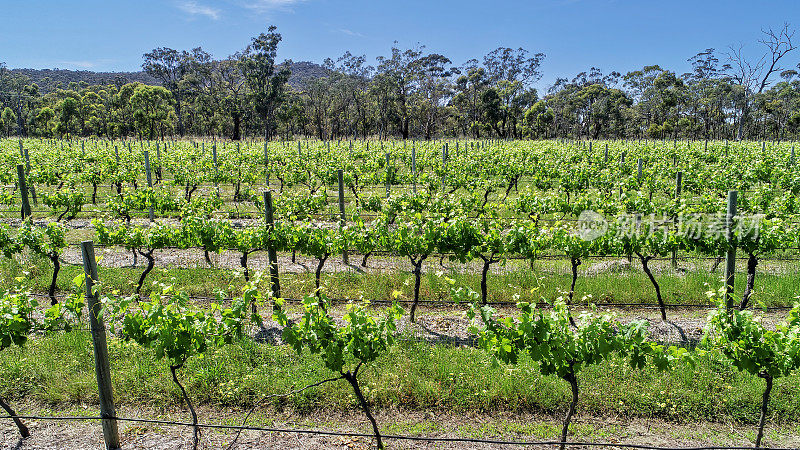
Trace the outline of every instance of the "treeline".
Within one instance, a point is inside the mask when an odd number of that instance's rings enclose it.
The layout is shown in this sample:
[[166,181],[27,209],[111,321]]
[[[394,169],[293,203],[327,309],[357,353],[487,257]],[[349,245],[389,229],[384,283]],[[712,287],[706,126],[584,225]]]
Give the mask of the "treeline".
[[275,62],[281,36],[274,27],[254,38],[246,48],[224,59],[215,59],[200,47],[185,52],[162,47],[145,54],[142,69],[160,85],[114,82],[106,84],[71,83],[46,93],[26,75],[0,67],[0,130],[7,135],[58,137],[86,136],[156,138],[191,135],[223,136],[236,140],[246,137],[290,138],[307,135],[322,139],[379,138],[426,139],[463,136],[477,138],[593,138],[792,139],[800,135],[800,77],[797,70],[782,68],[796,47],[788,24],[779,29],[767,29],[758,44],[764,53],[750,60],[738,46],[721,53],[708,48],[689,59],[693,70],[682,75],[654,64],[625,74],[614,71],[606,74],[594,67],[573,77],[559,79],[544,93],[532,87],[540,78],[544,54],[502,47],[457,66],[445,55],[428,52],[423,45],[406,50],[393,46],[389,55],[378,57],[376,67],[367,64],[367,57],[346,53],[288,84],[293,62]]
[[98,72],[87,70],[47,69],[38,69],[17,68],[10,69],[11,75],[24,75],[33,83],[37,85],[39,92],[46,94],[61,89],[67,89],[78,90],[93,85],[104,84],[102,85],[112,84],[120,86],[132,82],[138,82],[151,85],[158,85],[158,80],[143,71],[135,72]]

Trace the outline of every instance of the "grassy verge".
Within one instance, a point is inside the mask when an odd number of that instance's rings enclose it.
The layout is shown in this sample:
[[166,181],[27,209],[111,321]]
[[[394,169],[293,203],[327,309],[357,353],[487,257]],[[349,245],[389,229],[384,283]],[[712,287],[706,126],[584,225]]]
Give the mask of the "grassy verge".
[[[562,267],[548,261],[537,264],[532,271],[526,264],[510,264],[499,273],[491,273],[488,278],[489,302],[515,302],[517,297],[527,301],[536,301],[543,297],[553,299],[564,294],[569,288],[571,277]],[[643,272],[636,267],[621,272],[605,272],[579,276],[576,287],[576,300],[587,296],[587,301],[598,304],[611,303],[624,303],[656,305],[654,288]],[[409,271],[391,271],[379,273],[360,273],[351,271],[323,273],[322,282],[324,291],[332,298],[391,300],[393,291],[402,291],[405,298],[413,298],[413,277]],[[143,291],[147,293],[152,283],[169,283],[193,296],[214,296],[217,291],[233,286],[236,291],[244,282],[241,272],[217,268],[156,268],[148,277]],[[721,274],[698,269],[682,273],[666,272],[657,276],[665,302],[669,304],[695,304],[707,302],[706,291],[721,284]],[[52,269],[48,260],[40,258],[0,259],[0,287],[7,288],[20,276],[27,278],[29,285],[35,292],[46,292],[52,276]],[[450,279],[458,286],[469,286],[476,290],[480,288],[480,276],[476,273],[464,273],[446,269],[434,261],[428,266],[422,280],[420,297],[427,300],[449,301]],[[758,274],[753,299],[768,306],[790,306],[800,292],[795,273],[789,271],[782,274]],[[143,268],[105,268],[101,266],[99,270],[100,279],[108,289],[116,289],[123,293],[132,293]],[[281,273],[282,294],[288,298],[300,298],[314,291],[314,273]],[[73,278],[83,273],[80,266],[62,265],[58,283],[59,291],[70,291]],[[736,292],[742,294],[746,280],[745,273],[736,278]],[[270,288],[266,276],[260,285],[265,291]]]
[[[473,348],[441,346],[411,341],[402,341],[374,364],[363,369],[363,391],[378,409],[390,408],[468,413],[511,411],[560,414],[566,409],[570,392],[566,383],[557,378],[540,376],[534,362],[523,360],[516,366],[493,366],[484,352]],[[623,416],[674,421],[715,421],[753,423],[757,421],[763,381],[703,356],[695,368],[683,366],[662,374],[650,369],[634,370],[619,359],[584,370],[579,377],[582,391],[579,408],[583,414]],[[213,407],[247,408],[264,395],[286,392],[331,376],[316,356],[297,356],[290,348],[246,341],[213,349],[203,358],[192,358],[180,373],[191,395],[199,404]],[[75,331],[70,333],[34,338],[23,348],[11,348],[0,353],[0,395],[12,401],[29,401],[52,405],[95,404],[97,395],[89,332]],[[175,407],[180,405],[180,395],[170,378],[168,366],[150,351],[112,337],[109,341],[114,388],[118,403],[124,406]],[[356,407],[355,398],[346,382],[335,382],[283,399],[275,399],[269,404],[276,410],[287,408],[300,411],[327,409],[349,410]],[[770,406],[770,420],[792,424],[800,420],[800,397],[795,395],[800,385],[800,376],[777,379]]]

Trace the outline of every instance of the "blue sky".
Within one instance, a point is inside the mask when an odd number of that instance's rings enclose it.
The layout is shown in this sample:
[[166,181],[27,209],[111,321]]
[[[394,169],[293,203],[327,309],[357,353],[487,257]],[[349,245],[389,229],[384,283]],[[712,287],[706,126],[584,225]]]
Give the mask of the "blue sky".
[[[687,58],[710,46],[723,51],[728,45],[741,43],[755,53],[761,27],[778,27],[788,20],[800,28],[800,0],[539,0],[517,1],[452,0],[350,1],[328,0],[70,0],[1,0],[2,24],[0,28],[0,60],[9,67],[58,68],[116,71],[139,70],[143,53],[160,46],[184,49],[201,46],[218,58],[245,48],[250,38],[265,30],[269,24],[276,24],[284,39],[279,52],[280,59],[319,61],[340,55],[347,50],[373,58],[387,54],[395,39],[403,48],[423,44],[431,51],[445,54],[457,64],[483,55],[500,46],[521,47],[548,55],[542,66],[544,77],[538,87],[546,87],[558,76],[570,77],[594,65],[606,72],[614,70],[624,72],[655,63],[682,73],[688,70]],[[800,60],[800,50],[788,60],[792,67]]]

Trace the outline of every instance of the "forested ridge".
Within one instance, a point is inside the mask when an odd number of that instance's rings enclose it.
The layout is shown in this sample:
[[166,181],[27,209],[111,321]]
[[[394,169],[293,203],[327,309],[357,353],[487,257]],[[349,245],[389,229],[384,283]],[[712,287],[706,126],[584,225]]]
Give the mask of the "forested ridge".
[[9,69],[0,63],[0,131],[6,135],[53,137],[130,137],[149,139],[192,135],[225,137],[236,140],[246,137],[344,139],[375,137],[383,139],[429,139],[445,137],[520,139],[564,138],[747,139],[790,140],[800,135],[800,75],[793,29],[788,25],[764,30],[758,42],[720,50],[708,48],[687,59],[692,71],[680,73],[655,64],[625,73],[594,68],[558,79],[542,92],[533,87],[543,77],[541,66],[547,55],[520,48],[501,47],[475,59],[460,63],[420,45],[406,49],[395,45],[371,67],[366,56],[348,52],[337,58],[327,58],[323,63],[275,61],[281,37],[274,26],[252,40],[243,50],[219,59],[199,47],[187,51],[159,47],[143,55],[142,72],[101,72],[57,70]]
[[[41,93],[45,94],[59,90],[75,90],[87,87],[89,85],[122,85],[134,82],[155,86],[160,86],[162,82],[144,71],[132,72],[100,72],[88,70],[50,69],[37,69],[17,68],[8,70],[12,76],[23,76],[28,77],[30,83],[35,83]],[[328,72],[321,65],[311,62],[292,62],[291,67],[292,74],[289,80],[289,85],[300,88],[309,79],[325,76]]]

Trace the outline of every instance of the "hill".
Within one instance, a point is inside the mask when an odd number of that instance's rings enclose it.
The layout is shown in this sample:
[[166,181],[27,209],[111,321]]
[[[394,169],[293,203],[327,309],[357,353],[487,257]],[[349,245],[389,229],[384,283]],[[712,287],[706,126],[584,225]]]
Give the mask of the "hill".
[[84,82],[90,85],[103,84],[117,84],[121,85],[133,82],[140,82],[146,84],[155,85],[159,84],[157,80],[143,72],[97,72],[84,70],[50,69],[23,69],[10,69],[13,74],[20,74],[26,76],[39,86],[40,92],[45,93],[51,92],[59,88],[68,88],[71,83],[79,83]]
[[[33,69],[22,68],[9,70],[15,74],[20,74],[28,77],[39,86],[40,92],[45,93],[51,92],[59,88],[67,88],[72,83],[79,83],[84,82],[90,85],[103,84],[116,84],[120,85],[133,82],[138,82],[151,85],[160,85],[159,81],[142,71],[134,72],[97,72],[85,70],[49,69]],[[288,83],[294,88],[299,89],[303,87],[306,80],[325,76],[329,71],[317,63],[304,61],[291,63],[292,75]]]

